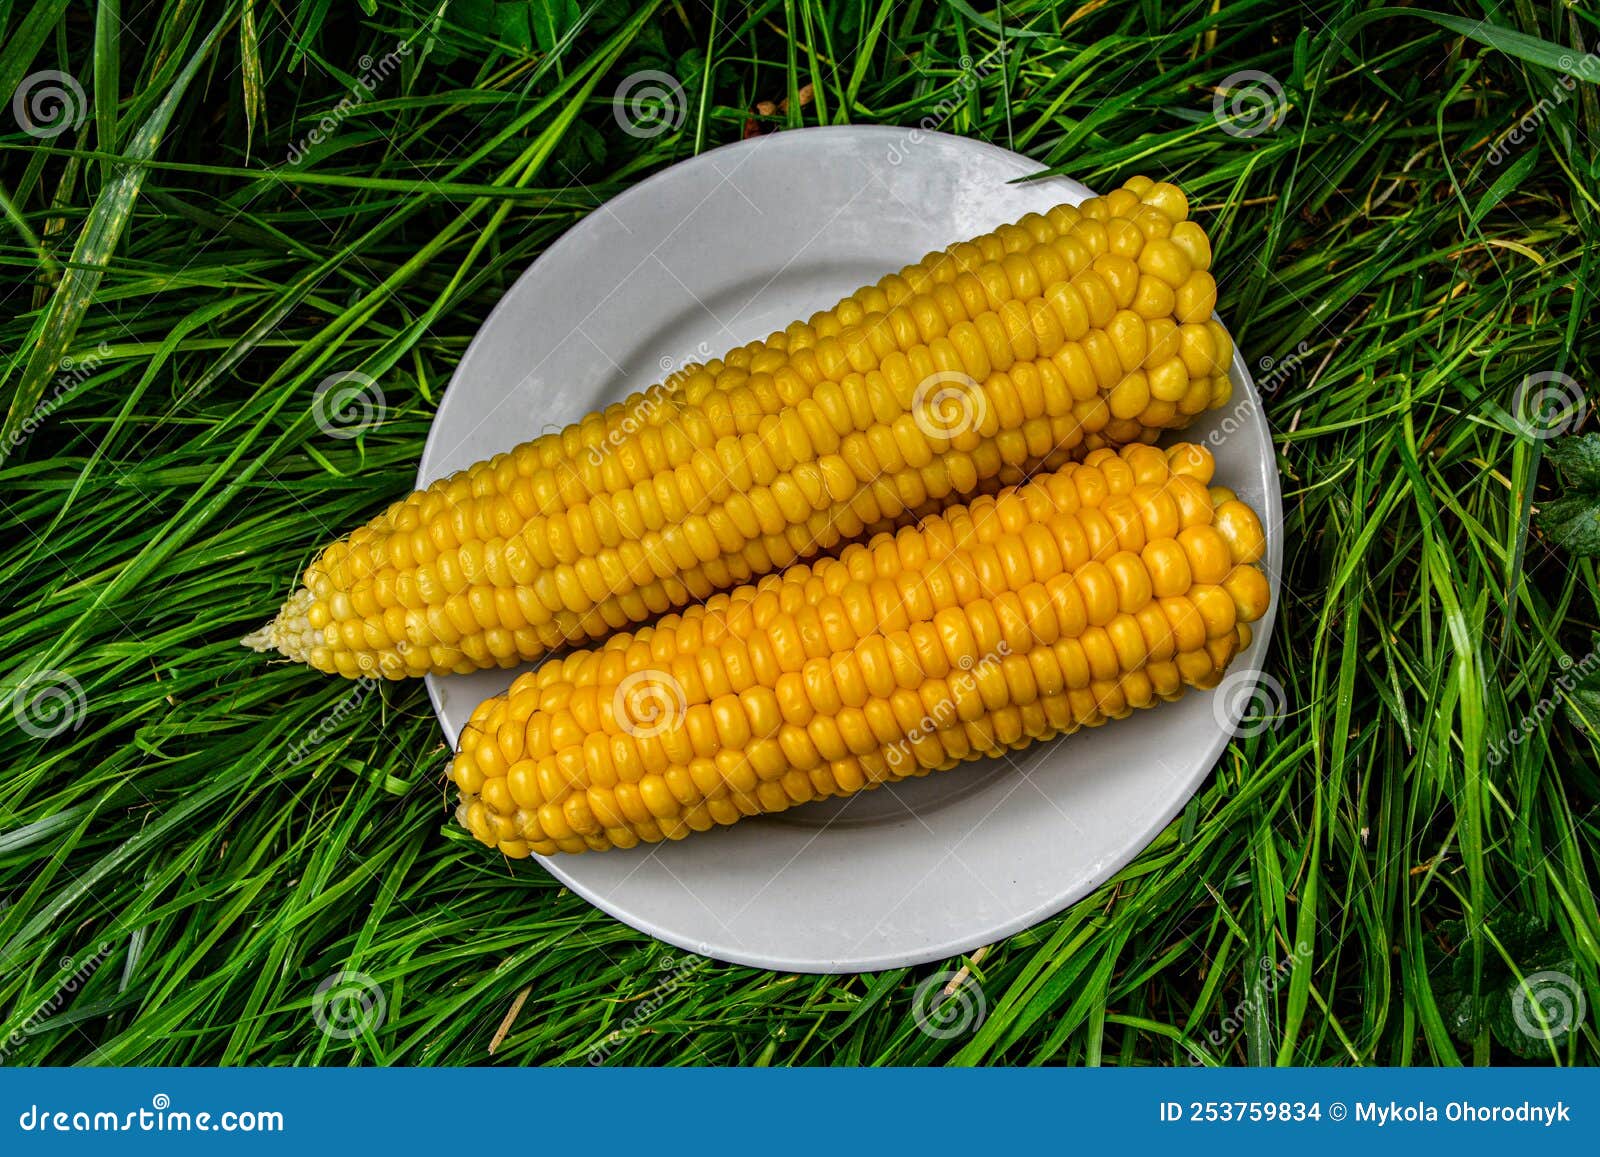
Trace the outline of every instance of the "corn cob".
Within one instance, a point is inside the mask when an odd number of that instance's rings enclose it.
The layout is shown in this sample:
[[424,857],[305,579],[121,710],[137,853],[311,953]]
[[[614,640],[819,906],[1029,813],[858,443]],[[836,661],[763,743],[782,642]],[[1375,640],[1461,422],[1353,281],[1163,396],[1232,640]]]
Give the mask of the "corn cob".
[[1133,445],[1115,453],[1106,448],[1019,487],[960,506],[811,565],[800,564],[589,650],[550,660],[477,709],[464,732],[450,774],[461,792],[459,819],[479,839],[511,856],[631,847],[932,771],[1102,722],[1217,681],[1267,607],[1263,529],[1250,507],[1208,486],[1214,463],[1202,447]]
[[[1196,276],[1182,302],[1175,297],[1171,308],[1190,322],[1205,323],[1215,305],[1215,284],[1208,273],[1209,243],[1200,227],[1186,220],[1188,202],[1178,187],[1136,176],[1106,197],[1092,197],[1078,206],[1058,205],[1046,215],[1027,214],[1018,222],[925,256],[920,262],[854,292],[832,307],[769,337],[732,350],[721,359],[683,366],[661,385],[635,394],[556,434],[539,437],[526,448],[544,470],[561,471],[560,482],[575,484],[579,500],[606,492],[603,486],[584,485],[586,479],[569,466],[586,458],[597,462],[618,434],[640,427],[653,409],[677,399],[700,400],[711,389],[731,389],[746,382],[761,354],[813,347],[820,338],[841,336],[846,327],[860,325],[870,314],[883,313],[936,286],[948,285],[960,275],[1057,240],[1078,221],[1137,220],[1145,234],[1168,238],[1177,225],[1178,243],[1197,257]],[[558,491],[552,502],[560,510],[568,495]],[[1123,249],[1143,244],[1123,234]]]
[[[846,327],[859,325],[872,313],[882,313],[935,286],[950,284],[959,275],[1055,240],[1079,220],[1131,219],[1137,212],[1147,233],[1170,238],[1172,226],[1185,224],[1188,206],[1180,188],[1136,176],[1105,197],[1092,197],[1077,206],[1058,205],[1047,215],[1027,214],[1018,222],[926,255],[922,260],[849,295],[832,307],[769,337],[732,349],[723,358],[680,366],[662,383],[635,394],[554,434],[543,435],[514,451],[522,469],[530,459],[542,470],[558,471],[555,492],[541,495],[543,513],[563,509],[575,489],[577,502],[605,492],[604,487],[585,486],[585,477],[570,467],[586,459],[598,463],[617,439],[649,423],[653,410],[685,400],[699,401],[711,388],[729,390],[747,381],[761,354],[814,346],[819,337],[839,337]],[[1215,284],[1207,277],[1197,277],[1184,314],[1198,323],[1208,320],[1215,303]],[[1196,270],[1203,273],[1209,265],[1209,243],[1199,227],[1190,222],[1178,231],[1180,243],[1204,255]]]
[[1227,398],[1231,342],[1210,316],[1215,300],[1208,243],[1174,187],[1135,178],[1123,189],[1076,209],[1064,206],[946,251],[845,299],[834,309],[683,375],[652,399],[648,393],[478,465],[411,496],[321,554],[274,622],[244,641],[334,673],[393,677],[517,665],[568,643],[589,641],[878,530],[1107,444],[1147,441]]

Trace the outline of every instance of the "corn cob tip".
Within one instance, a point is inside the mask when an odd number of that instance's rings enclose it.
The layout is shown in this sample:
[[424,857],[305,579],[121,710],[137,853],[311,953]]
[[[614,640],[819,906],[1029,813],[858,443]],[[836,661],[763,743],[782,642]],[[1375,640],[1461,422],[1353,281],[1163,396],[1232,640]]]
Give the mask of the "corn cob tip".
[[301,587],[287,600],[273,619],[241,639],[241,645],[259,653],[277,652],[289,659],[298,662],[307,662],[307,648],[304,642],[310,632],[308,614],[315,599],[309,589]]
[[258,653],[267,653],[277,649],[272,639],[272,633],[277,620],[273,620],[257,630],[246,635],[240,641],[241,645]]

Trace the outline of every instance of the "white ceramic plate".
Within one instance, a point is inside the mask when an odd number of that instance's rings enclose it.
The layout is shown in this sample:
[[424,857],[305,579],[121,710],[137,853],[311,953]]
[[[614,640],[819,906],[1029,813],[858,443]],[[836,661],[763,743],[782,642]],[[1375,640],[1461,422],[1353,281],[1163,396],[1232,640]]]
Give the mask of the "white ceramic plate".
[[[1035,162],[989,144],[935,133],[877,127],[785,131],[704,153],[646,180],[593,212],[550,248],[506,293],[465,354],[444,396],[417,475],[423,485],[657,381],[672,367],[759,338],[942,246],[1063,201],[1078,203],[1091,191],[1065,178],[1008,184],[1041,168]],[[843,972],[905,966],[959,955],[1031,925],[1085,896],[1143,849],[1186,803],[1213,766],[1252,694],[1271,628],[1271,612],[1223,688],[1026,751],[1016,758],[979,763],[839,801],[827,801],[661,846],[542,860],[547,870],[606,912],[662,940],[718,959],[786,971]],[[1264,515],[1276,609],[1281,555],[1281,502],[1269,437],[1245,363],[1235,356],[1235,403],[1185,433],[1191,440],[1210,439],[1219,462],[1218,477]],[[506,688],[515,671],[427,679],[433,703],[452,745],[477,702]]]

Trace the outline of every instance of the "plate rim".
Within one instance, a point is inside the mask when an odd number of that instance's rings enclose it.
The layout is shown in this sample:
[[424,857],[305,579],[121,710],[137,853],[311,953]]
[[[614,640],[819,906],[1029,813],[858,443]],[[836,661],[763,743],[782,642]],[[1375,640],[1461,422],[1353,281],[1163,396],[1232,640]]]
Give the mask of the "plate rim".
[[[565,868],[560,857],[532,856],[549,875],[611,918],[674,947],[722,961],[764,970],[819,975],[840,975],[916,966],[967,954],[980,946],[1004,940],[1078,904],[1140,856],[1196,795],[1233,739],[1233,729],[1217,726],[1194,772],[1180,779],[1170,807],[1159,808],[1152,820],[1124,842],[1126,847],[1060,893],[968,936],[953,936],[918,949],[854,956],[848,960],[808,958],[757,952],[682,935],[635,910],[624,909]],[[441,416],[451,391],[480,354],[487,334],[511,317],[511,303],[517,291],[551,255],[588,242],[590,233],[599,233],[601,212],[649,195],[654,186],[670,178],[682,179],[684,167],[710,165],[710,159],[784,142],[790,148],[826,139],[936,137],[962,148],[1000,155],[1011,165],[1019,163],[1034,169],[1013,179],[1018,182],[1046,176],[1074,185],[1080,198],[1095,195],[1090,187],[1031,158],[987,141],[937,131],[889,125],[808,126],[730,143],[677,160],[594,207],[541,252],[504,291],[483,320],[450,376],[424,443],[416,476],[416,488],[425,488],[436,476],[429,464],[443,452]],[[1243,390],[1261,421],[1250,440],[1249,454],[1265,463],[1266,509],[1258,512],[1268,525],[1266,567],[1272,598],[1267,612],[1255,626],[1249,667],[1230,667],[1229,675],[1248,673],[1244,690],[1252,694],[1262,679],[1282,596],[1282,490],[1264,407],[1243,354],[1236,342],[1230,372],[1236,395]],[[441,677],[430,674],[424,680],[433,711],[453,751],[458,739],[445,716]]]

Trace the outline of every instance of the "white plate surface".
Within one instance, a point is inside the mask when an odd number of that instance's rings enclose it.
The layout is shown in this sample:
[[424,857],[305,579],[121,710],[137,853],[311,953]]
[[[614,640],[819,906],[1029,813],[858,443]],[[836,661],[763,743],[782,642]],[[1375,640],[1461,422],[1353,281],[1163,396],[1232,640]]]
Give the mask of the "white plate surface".
[[[1184,805],[1213,767],[1254,690],[1279,598],[1281,502],[1270,438],[1245,362],[1235,354],[1233,403],[1187,430],[1183,437],[1211,442],[1219,477],[1264,516],[1274,605],[1222,688],[1025,751],[837,801],[823,802],[655,847],[541,860],[548,871],[606,912],[666,942],[719,959],[785,971],[846,972],[912,965],[964,953],[1033,924],[1090,893],[1147,845]],[[790,130],[717,149],[672,167],[599,207],[550,248],[503,297],[464,355],[439,408],[418,471],[421,486],[649,385],[670,368],[763,336],[934,250],[1032,212],[1092,195],[1082,184],[1062,178],[1008,184],[1041,169],[1036,162],[984,142],[887,126]],[[506,688],[516,671],[427,678],[431,699],[452,745],[478,702]]]

